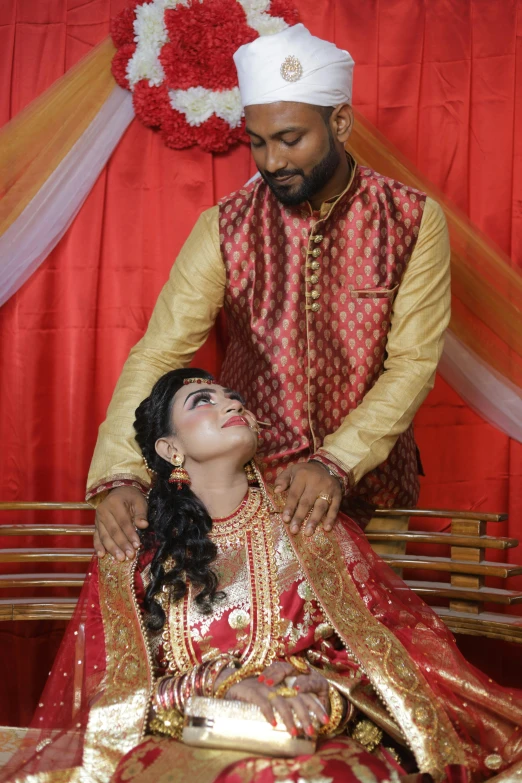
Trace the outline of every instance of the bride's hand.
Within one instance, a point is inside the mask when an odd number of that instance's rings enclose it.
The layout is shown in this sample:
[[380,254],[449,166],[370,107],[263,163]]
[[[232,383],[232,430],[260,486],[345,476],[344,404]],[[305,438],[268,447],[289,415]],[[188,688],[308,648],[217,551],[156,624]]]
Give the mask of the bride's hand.
[[276,662],[266,669],[260,677],[246,679],[232,686],[227,693],[226,698],[257,705],[268,722],[275,726],[274,709],[279,714],[287,730],[294,736],[303,733],[310,737],[316,737],[317,729],[329,722],[329,708],[328,683],[326,679],[316,672],[296,676],[292,687],[298,691],[297,695],[289,697],[276,694],[277,690],[284,682],[285,678],[295,674],[294,668],[286,662]]

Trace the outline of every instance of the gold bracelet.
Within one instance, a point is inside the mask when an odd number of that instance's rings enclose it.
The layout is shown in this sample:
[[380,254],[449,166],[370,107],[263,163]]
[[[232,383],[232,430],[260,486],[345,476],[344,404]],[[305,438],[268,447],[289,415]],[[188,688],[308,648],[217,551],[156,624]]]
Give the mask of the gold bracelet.
[[251,677],[256,677],[264,671],[264,667],[250,665],[240,669],[227,677],[221,684],[214,693],[214,697],[219,699],[224,697],[228,690],[234,685],[242,681]]
[[184,721],[183,717],[176,709],[158,711],[149,723],[149,731],[153,734],[157,734],[170,737],[174,739],[181,739]]
[[321,735],[333,735],[339,728],[343,720],[345,713],[345,701],[337,689],[333,685],[329,683],[330,715],[329,723],[319,729],[318,734]]

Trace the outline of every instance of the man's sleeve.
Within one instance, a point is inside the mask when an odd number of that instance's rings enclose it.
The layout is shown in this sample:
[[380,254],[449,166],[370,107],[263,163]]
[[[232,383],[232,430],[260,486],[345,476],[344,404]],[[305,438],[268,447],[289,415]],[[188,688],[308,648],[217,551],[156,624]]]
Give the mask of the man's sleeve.
[[204,343],[223,303],[225,280],[225,272],[219,244],[218,208],[214,207],[201,215],[180,253],[158,298],[145,335],[131,351],[123,369],[108,409],[106,420],[101,425],[89,473],[87,487],[87,499],[95,506],[105,495],[107,490],[115,486],[130,484],[146,491],[150,483],[139,449],[135,441],[133,425],[136,409],[142,400],[148,396],[156,380],[168,371],[188,365],[198,348]]
[[450,246],[444,214],[437,203],[427,198],[418,239],[393,305],[390,330],[387,343],[387,356],[383,373],[358,407],[347,416],[338,430],[326,437],[316,456],[344,470],[352,487],[367,473],[386,459],[400,434],[410,425],[416,412],[434,385],[436,369],[443,349],[444,335],[450,316]]

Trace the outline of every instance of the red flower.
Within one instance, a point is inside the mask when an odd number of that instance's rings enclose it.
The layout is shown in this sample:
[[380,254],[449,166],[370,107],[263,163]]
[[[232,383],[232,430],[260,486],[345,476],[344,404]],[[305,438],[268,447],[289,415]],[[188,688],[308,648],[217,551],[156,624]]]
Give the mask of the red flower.
[[299,22],[299,11],[290,0],[271,0],[270,7],[268,13],[274,17],[281,17],[289,26],[293,26]]
[[126,44],[130,44],[134,43],[134,30],[133,25],[135,17],[135,10],[137,6],[141,4],[144,0],[130,0],[127,6],[121,12],[111,19],[109,31],[115,46],[118,48]]
[[221,153],[226,151],[239,140],[238,135],[239,129],[232,129],[228,123],[214,114],[209,119],[196,128],[196,141],[202,149],[208,152]]
[[248,135],[245,130],[246,126],[245,118],[243,115],[240,126],[234,130],[234,137],[235,141],[245,143],[250,145],[251,141],[250,137]]
[[169,111],[165,110],[160,131],[161,135],[166,146],[176,149],[181,149],[189,147],[196,143],[195,131],[198,129],[189,126],[183,114],[170,108]]
[[158,127],[162,124],[165,114],[172,111],[169,101],[167,88],[164,84],[160,86],[149,86],[148,80],[141,80],[135,84],[133,94],[133,104],[136,116],[142,123],[149,127]]
[[112,59],[111,70],[115,80],[120,87],[129,90],[130,88],[127,78],[126,70],[127,65],[134,53],[136,48],[135,44],[125,44],[119,48]]
[[232,56],[240,45],[253,41],[259,34],[248,26],[244,10],[237,0],[190,0],[188,7],[180,4],[177,8],[165,10],[165,21],[171,43],[164,46],[160,54],[160,60],[165,71],[168,87],[175,89],[185,89],[189,87],[202,86],[208,89],[230,89],[237,85],[237,76]]

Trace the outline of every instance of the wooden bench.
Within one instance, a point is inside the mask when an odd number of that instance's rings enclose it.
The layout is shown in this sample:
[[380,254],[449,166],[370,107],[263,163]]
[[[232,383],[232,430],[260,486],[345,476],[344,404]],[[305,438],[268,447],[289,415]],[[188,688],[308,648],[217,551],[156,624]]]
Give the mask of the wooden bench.
[[[367,536],[373,547],[389,565],[399,572],[408,586],[427,601],[454,633],[481,636],[515,642],[522,642],[522,616],[488,610],[484,605],[503,608],[522,603],[522,592],[505,588],[503,579],[522,574],[522,566],[505,562],[485,559],[486,550],[496,550],[501,552],[518,546],[518,539],[487,534],[487,526],[507,521],[507,515],[478,512],[414,509],[378,509],[366,529]],[[440,531],[414,530],[409,529],[411,523],[418,524],[429,520],[442,520],[445,528]],[[446,551],[444,556],[417,553],[426,545],[443,546]],[[422,570],[423,579],[409,579],[408,570]],[[426,571],[428,576],[449,576],[449,582],[426,578]],[[414,554],[406,554],[408,543],[416,549]],[[503,586],[490,586],[493,578]]]
[[[504,580],[522,573],[522,566],[484,559],[486,550],[504,551],[518,545],[517,539],[487,534],[486,527],[506,520],[506,515],[477,512],[396,509],[378,510],[365,531],[373,547],[387,563],[401,574],[410,588],[429,602],[453,632],[522,643],[522,617],[500,611],[492,611],[486,605],[502,609],[522,602],[522,592],[504,588]],[[9,524],[8,520],[3,524],[0,516],[0,536],[35,537],[85,537],[87,546],[81,548],[61,547],[52,544],[0,549],[0,563],[24,566],[24,572],[0,573],[0,587],[11,593],[10,597],[0,599],[0,620],[70,619],[84,578],[86,567],[93,554],[91,539],[94,529],[93,524]],[[84,503],[1,502],[0,511],[70,512],[79,510],[93,513],[91,507]],[[409,524],[441,519],[447,530],[437,531],[411,530]],[[418,549],[430,545],[445,545],[445,555],[418,554]],[[422,570],[424,578],[408,579],[410,569]],[[48,593],[56,588],[65,588],[66,595],[58,598]],[[38,569],[52,563],[52,570],[34,571],[34,564],[38,564]],[[75,567],[71,573],[58,569],[64,564]],[[449,581],[436,581],[443,574],[449,575]],[[502,586],[490,585],[491,578],[496,578]],[[416,553],[407,553],[408,545],[414,545]],[[37,597],[27,597],[27,590],[38,593]]]

